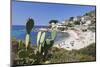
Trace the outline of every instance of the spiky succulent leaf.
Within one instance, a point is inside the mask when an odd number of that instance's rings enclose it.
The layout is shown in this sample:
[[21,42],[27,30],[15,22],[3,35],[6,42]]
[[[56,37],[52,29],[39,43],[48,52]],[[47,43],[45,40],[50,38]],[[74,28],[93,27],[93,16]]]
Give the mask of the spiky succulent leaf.
[[44,47],[48,49],[53,46],[54,40],[50,39],[46,39],[46,43],[45,43]]
[[38,48],[39,53],[41,53],[42,47],[41,43]]
[[20,41],[22,40],[17,41],[19,42],[19,47],[20,47],[22,42]]
[[29,44],[30,38],[29,34],[26,34],[25,43],[25,47],[27,48]]
[[49,45],[51,41],[51,39],[46,39],[46,44]]
[[51,32],[51,36],[52,40],[56,40],[55,39],[57,35],[57,31],[53,30]]
[[[46,33],[44,31],[41,36],[40,43],[41,44],[43,44],[43,41],[44,43]],[[42,46],[43,46],[44,45],[42,45]]]
[[26,25],[26,30],[29,35],[34,25],[34,20],[30,18],[27,22]]
[[39,45],[39,41],[42,34],[41,30],[40,32],[39,30],[37,37],[37,47]]
[[22,40],[17,41],[19,42],[19,48],[24,48],[24,44],[23,44]]

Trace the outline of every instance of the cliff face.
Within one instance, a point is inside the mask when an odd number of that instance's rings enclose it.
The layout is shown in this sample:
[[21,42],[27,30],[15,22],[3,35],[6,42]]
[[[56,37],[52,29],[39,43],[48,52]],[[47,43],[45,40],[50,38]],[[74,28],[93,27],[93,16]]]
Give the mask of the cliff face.
[[[68,29],[66,31],[66,29],[62,32],[67,33],[65,34],[70,36],[68,37],[67,37],[63,40],[55,42],[56,45],[53,45],[56,47],[63,48],[68,50],[77,49],[77,50],[88,46],[92,43],[95,43],[95,30],[96,26],[95,28],[96,22],[96,20],[95,11],[90,11],[92,12],[89,12],[83,15],[84,16],[77,17],[73,17],[73,19],[67,21],[66,23],[66,21],[62,24],[66,24],[66,25]],[[67,25],[69,24],[73,26],[71,26]]]

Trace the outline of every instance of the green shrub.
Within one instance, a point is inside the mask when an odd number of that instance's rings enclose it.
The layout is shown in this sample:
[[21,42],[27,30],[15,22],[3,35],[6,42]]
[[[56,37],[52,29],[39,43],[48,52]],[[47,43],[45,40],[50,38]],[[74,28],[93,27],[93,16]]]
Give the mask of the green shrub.
[[73,27],[75,25],[71,23],[68,23],[67,27],[68,26],[69,27]]
[[78,51],[79,53],[91,56],[95,57],[96,55],[96,48],[95,43],[92,43],[92,44],[85,48],[81,49]]
[[80,25],[80,21],[74,21],[75,26],[76,25]]

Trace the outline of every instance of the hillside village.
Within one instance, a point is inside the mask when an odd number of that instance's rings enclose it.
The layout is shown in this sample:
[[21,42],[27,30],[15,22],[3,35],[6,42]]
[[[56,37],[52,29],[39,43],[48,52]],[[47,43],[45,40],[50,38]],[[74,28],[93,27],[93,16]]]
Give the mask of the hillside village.
[[67,20],[65,20],[60,23],[61,22],[53,23],[49,23],[49,25],[51,28],[49,29],[55,28],[58,32],[60,32],[58,31],[63,32],[69,35],[70,36],[66,37],[66,39],[65,39],[60,42],[61,41],[55,42],[55,43],[54,47],[63,48],[69,50],[76,49],[77,50],[88,46],[92,43],[95,43],[95,34],[96,26],[95,28],[96,24],[96,18],[95,11],[90,11],[92,12],[89,12],[85,14],[82,16],[71,17]]

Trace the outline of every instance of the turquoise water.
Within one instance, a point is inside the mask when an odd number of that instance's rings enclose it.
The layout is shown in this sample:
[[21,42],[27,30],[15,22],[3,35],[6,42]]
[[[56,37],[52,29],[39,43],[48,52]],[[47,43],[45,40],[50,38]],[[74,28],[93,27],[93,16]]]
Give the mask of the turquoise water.
[[[16,38],[18,40],[23,40],[24,42],[25,38],[26,32],[25,26],[23,26],[13,25],[12,28],[11,34],[12,38]],[[32,31],[30,35],[31,37],[31,42],[32,44],[36,44],[37,34],[39,29],[42,28],[49,28],[46,26],[35,26]],[[58,32],[57,35],[56,40],[55,38],[55,42],[60,42],[64,40],[65,38],[69,36],[67,33]],[[50,38],[51,33],[49,32],[46,33],[46,38]]]

